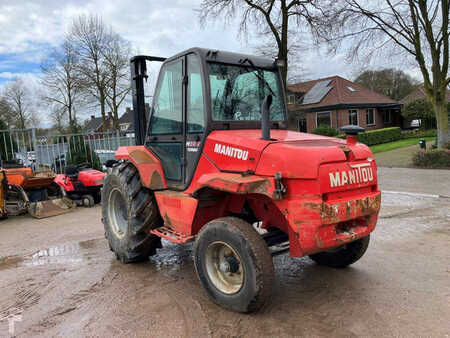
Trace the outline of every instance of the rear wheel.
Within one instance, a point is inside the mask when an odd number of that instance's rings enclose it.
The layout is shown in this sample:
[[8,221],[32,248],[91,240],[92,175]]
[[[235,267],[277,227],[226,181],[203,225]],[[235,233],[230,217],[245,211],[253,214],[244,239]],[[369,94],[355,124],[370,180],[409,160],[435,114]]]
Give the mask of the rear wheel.
[[264,240],[249,223],[234,217],[225,217],[210,222],[204,226],[197,237],[194,248],[194,260],[198,278],[212,300],[217,304],[233,311],[244,312],[252,312],[260,309],[271,296],[274,273],[272,257]]
[[356,262],[363,256],[367,249],[370,241],[370,235],[367,236],[347,244],[342,248],[332,252],[323,252],[308,256],[318,264],[335,268],[344,268]]
[[108,240],[110,248],[122,262],[127,263],[146,260],[150,255],[154,254],[157,248],[161,247],[160,238],[149,233],[149,231],[162,225],[153,193],[148,189],[142,186],[139,174],[136,168],[130,162],[124,162],[119,165],[114,167],[109,175],[105,179],[102,195],[102,218],[105,230],[105,235]]
[[94,198],[90,195],[86,195],[82,196],[82,202],[84,207],[90,207],[94,206]]

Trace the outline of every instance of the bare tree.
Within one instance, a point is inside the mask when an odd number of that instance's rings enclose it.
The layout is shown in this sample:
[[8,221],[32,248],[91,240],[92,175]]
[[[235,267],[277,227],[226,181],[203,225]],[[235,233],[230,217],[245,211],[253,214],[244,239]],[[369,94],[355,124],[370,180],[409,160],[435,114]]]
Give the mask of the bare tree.
[[83,99],[82,94],[83,89],[78,69],[79,60],[72,45],[66,40],[59,49],[53,50],[49,57],[42,62],[41,67],[43,75],[42,82],[47,90],[43,98],[52,106],[58,125],[63,123],[63,118],[67,115],[69,122],[69,127],[72,132],[76,127],[76,110],[81,104]]
[[313,37],[320,33],[319,26],[326,31],[326,26],[332,24],[327,19],[334,7],[334,1],[330,0],[203,0],[201,5],[200,16],[201,22],[205,22],[210,18],[214,18],[222,16],[227,20],[239,16],[240,18],[240,33],[248,34],[249,28],[257,30],[262,35],[270,37],[272,44],[274,41],[277,59],[284,61],[286,66],[281,68],[282,77],[285,85],[286,85],[289,61],[289,56],[294,51],[292,48],[295,44],[290,43],[290,38],[302,32],[308,31],[313,33]]
[[397,69],[387,68],[388,69],[376,70],[366,70],[360,73],[354,81],[364,87],[389,97],[394,100],[399,101],[416,89],[419,84],[420,83],[402,71]]
[[13,111],[10,105],[7,100],[3,97],[0,97],[0,120],[4,121],[8,126],[12,124],[13,119],[14,115]]
[[119,121],[118,111],[120,106],[123,102],[131,89],[129,75],[129,61],[131,54],[131,48],[129,42],[120,37],[118,34],[111,33],[111,39],[102,52],[105,59],[105,65],[107,70],[108,78],[106,96],[107,94],[107,103],[113,115],[113,123],[114,129],[119,130],[118,120]]
[[22,79],[16,78],[16,79],[8,83],[5,87],[3,95],[4,98],[9,105],[12,112],[12,118],[11,122],[13,126],[19,129],[24,129],[28,127],[32,122],[36,122],[36,118],[30,110],[31,106],[30,95]]
[[100,17],[96,16],[89,16],[81,15],[74,20],[67,36],[67,41],[73,46],[75,53],[79,59],[78,68],[80,75],[81,73],[85,93],[94,98],[100,107],[103,125],[106,126],[107,85],[108,83],[108,71],[103,53],[103,51],[110,41],[111,35]]
[[[436,115],[438,131],[438,147],[442,147],[450,141],[448,118],[445,96],[447,87],[450,83],[449,70],[449,0],[379,0],[375,1],[355,0],[342,0],[337,19],[339,23],[327,32],[322,30],[322,36],[332,43],[334,48],[345,47],[351,56],[362,55],[371,56],[388,51],[394,51],[410,58],[419,66],[423,77],[426,94],[432,105]],[[344,45],[339,43],[347,39]]]

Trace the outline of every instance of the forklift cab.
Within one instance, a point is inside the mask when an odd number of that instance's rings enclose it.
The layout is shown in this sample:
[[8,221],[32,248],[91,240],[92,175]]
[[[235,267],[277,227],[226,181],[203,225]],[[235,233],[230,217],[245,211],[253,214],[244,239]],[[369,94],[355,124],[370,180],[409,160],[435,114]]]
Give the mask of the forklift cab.
[[[136,145],[145,145],[160,159],[168,187],[173,189],[184,190],[189,184],[193,176],[202,151],[204,142],[209,133],[214,130],[243,129],[261,129],[261,105],[267,95],[272,95],[273,102],[270,108],[270,128],[287,129],[287,118],[284,91],[277,63],[267,59],[233,53],[193,48],[167,59],[148,56],[137,56],[131,59],[131,71],[133,88],[133,103],[136,132]],[[163,62],[158,78],[147,124],[146,119],[143,81],[147,79],[146,68],[146,61],[156,61]]]

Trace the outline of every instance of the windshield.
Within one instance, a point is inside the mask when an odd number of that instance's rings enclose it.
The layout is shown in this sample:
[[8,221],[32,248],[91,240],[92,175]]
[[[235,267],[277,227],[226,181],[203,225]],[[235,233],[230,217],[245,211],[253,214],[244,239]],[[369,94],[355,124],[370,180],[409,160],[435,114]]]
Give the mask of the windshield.
[[280,121],[284,120],[284,107],[280,90],[280,85],[277,72],[263,69],[256,69],[250,66],[240,66],[215,63],[208,63],[209,67],[209,75],[211,94],[213,120],[220,121],[261,121],[261,105],[266,95],[273,94],[273,102],[270,109],[270,119],[273,121]]

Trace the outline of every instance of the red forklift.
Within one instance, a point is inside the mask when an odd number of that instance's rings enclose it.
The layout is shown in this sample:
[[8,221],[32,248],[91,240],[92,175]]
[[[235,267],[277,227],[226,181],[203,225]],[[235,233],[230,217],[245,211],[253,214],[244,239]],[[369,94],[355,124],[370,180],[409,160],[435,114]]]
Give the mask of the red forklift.
[[[348,135],[346,140],[296,132],[288,130],[287,105],[278,62],[264,58],[208,49],[192,48],[167,59],[149,56],[136,56],[131,59],[131,70],[136,146],[120,147],[115,155],[117,159],[105,180],[102,195],[102,218],[111,250],[125,263],[147,260],[161,245],[161,238],[180,244],[194,241],[193,256],[198,278],[213,302],[233,311],[250,312],[260,309],[270,298],[274,279],[273,255],[288,251],[291,257],[308,256],[318,264],[335,268],[343,268],[359,260],[368,248],[370,233],[375,229],[381,201],[377,183],[377,167],[369,147],[357,142],[357,134],[365,130],[357,126],[348,126],[341,129]],[[147,124],[145,105],[144,82],[147,78],[146,62],[163,62],[159,75]],[[323,93],[317,92],[318,101]]]

